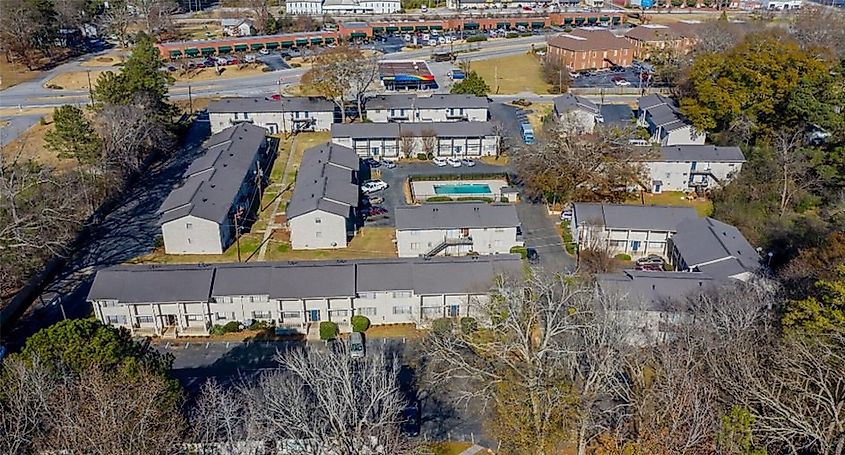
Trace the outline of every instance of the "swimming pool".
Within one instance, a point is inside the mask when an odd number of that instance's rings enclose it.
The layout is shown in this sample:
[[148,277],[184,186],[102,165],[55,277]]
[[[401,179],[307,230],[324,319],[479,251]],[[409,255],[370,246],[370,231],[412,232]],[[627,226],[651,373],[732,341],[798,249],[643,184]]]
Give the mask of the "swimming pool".
[[458,183],[454,184],[434,185],[433,187],[435,194],[440,195],[491,195],[492,191],[490,185],[485,183]]

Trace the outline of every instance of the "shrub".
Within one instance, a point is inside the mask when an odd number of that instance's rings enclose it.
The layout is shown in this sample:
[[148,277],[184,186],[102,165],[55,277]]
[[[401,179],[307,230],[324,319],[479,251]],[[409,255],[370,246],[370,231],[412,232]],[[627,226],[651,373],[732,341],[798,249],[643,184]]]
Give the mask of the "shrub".
[[463,317],[460,321],[461,330],[463,334],[467,335],[475,332],[478,328],[478,323],[476,319],[471,317]]
[[267,321],[259,321],[257,320],[252,323],[249,327],[250,330],[266,330],[270,328],[270,323]]
[[520,36],[519,35],[517,32],[508,32],[505,36],[506,39],[516,38]]
[[462,196],[455,199],[458,201],[474,201],[485,202],[489,203],[493,202],[493,199],[488,197],[476,196]]
[[474,36],[467,37],[465,41],[468,43],[476,42],[480,42],[487,41],[487,37],[483,35],[472,35]]
[[302,65],[299,63],[291,63],[288,65],[292,68],[300,68]]
[[434,320],[432,324],[432,331],[436,334],[441,335],[445,335],[451,333],[453,328],[453,323],[451,319],[447,318],[439,318]]
[[161,235],[157,235],[154,240],[154,247],[157,248],[162,248],[164,245],[163,236]]
[[338,334],[339,330],[338,326],[336,323],[328,321],[324,321],[320,323],[319,330],[321,340],[331,340],[336,338]]
[[522,246],[515,246],[510,249],[510,253],[513,254],[520,254],[523,260],[527,258],[527,248]]
[[629,254],[621,253],[614,256],[615,259],[625,261],[629,261],[632,259],[630,255]]
[[210,334],[216,336],[222,335],[226,333],[223,327],[223,326],[218,325],[214,325],[210,330]]
[[226,333],[235,332],[241,331],[241,327],[239,322],[237,321],[231,321],[222,326]]
[[427,158],[427,154],[425,153],[417,153],[416,157],[420,160],[426,160]]
[[427,197],[426,202],[450,202],[454,200],[451,197],[447,196],[434,196],[429,198],[428,199]]
[[370,327],[371,323],[369,319],[365,316],[361,315],[356,315],[351,318],[351,322],[352,328],[354,332],[365,332]]
[[500,202],[504,203],[508,203],[509,202],[509,198],[506,196],[501,196],[500,198]]

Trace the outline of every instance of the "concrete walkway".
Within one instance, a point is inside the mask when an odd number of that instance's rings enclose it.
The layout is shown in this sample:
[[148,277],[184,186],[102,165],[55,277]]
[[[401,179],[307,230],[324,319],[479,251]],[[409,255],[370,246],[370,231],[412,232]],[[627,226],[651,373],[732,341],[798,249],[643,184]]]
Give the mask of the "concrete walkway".
[[264,261],[269,243],[269,240],[275,229],[284,227],[274,222],[280,206],[281,198],[281,194],[286,188],[288,184],[288,176],[295,153],[297,136],[295,134],[290,144],[288,155],[281,181],[272,185],[277,186],[279,194],[272,204],[273,204],[265,229],[260,249],[258,254],[257,261]]
[[475,444],[461,452],[459,455],[473,455],[485,453],[492,453],[487,449],[479,445]]

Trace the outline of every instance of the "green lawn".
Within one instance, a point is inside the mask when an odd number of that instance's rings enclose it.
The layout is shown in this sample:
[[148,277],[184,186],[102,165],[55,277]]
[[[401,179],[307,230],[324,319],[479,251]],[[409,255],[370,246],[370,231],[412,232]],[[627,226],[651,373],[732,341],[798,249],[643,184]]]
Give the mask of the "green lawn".
[[266,259],[271,261],[276,260],[315,260],[369,258],[385,258],[397,256],[396,248],[394,244],[395,234],[395,229],[388,227],[364,227],[356,233],[347,248],[339,249],[299,250],[291,250],[287,236],[275,234],[268,247]]
[[712,215],[713,211],[713,205],[712,201],[703,198],[687,199],[685,193],[679,192],[664,192],[659,194],[643,193],[642,196],[636,195],[624,203],[634,205],[642,204],[647,205],[683,206],[695,208],[699,215],[703,217]]
[[493,94],[514,94],[524,92],[530,92],[540,94],[548,94],[550,86],[542,79],[540,59],[532,54],[527,53],[516,55],[470,62],[470,70],[476,71],[489,85]]

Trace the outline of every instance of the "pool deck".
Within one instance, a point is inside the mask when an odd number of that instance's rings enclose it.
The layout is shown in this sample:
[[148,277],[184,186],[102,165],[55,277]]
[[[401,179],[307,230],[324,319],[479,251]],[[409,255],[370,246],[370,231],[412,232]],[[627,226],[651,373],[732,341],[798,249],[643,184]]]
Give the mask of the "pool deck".
[[[447,196],[455,198],[462,197],[470,197],[475,196],[501,198],[501,188],[508,186],[507,182],[502,179],[492,179],[488,180],[447,180],[425,181],[411,181],[411,188],[412,195],[415,201],[421,202],[431,197],[438,196]],[[489,185],[491,193],[457,193],[451,194],[442,192],[438,194],[435,190],[435,186],[441,186],[444,185]]]

